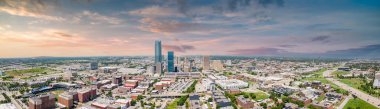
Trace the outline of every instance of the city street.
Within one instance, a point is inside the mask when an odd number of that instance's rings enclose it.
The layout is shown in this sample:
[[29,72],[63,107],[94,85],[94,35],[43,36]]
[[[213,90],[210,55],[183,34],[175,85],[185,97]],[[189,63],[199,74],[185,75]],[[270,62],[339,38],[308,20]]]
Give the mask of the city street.
[[352,94],[356,95],[359,98],[379,108],[380,108],[380,99],[372,96],[363,92],[362,92],[359,90],[351,87],[333,78],[329,77],[331,73],[335,71],[336,70],[325,70],[327,71],[323,72],[323,76],[328,80],[337,85],[341,88],[348,91]]
[[339,106],[337,109],[343,109],[346,104],[347,104],[350,99],[352,99],[352,96],[348,95],[350,96],[347,96],[344,100]]

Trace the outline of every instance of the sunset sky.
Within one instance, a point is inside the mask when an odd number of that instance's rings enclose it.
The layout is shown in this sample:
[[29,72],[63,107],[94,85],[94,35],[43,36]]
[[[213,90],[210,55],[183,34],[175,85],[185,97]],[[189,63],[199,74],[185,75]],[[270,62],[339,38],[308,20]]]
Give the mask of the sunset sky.
[[299,56],[303,55],[318,56],[327,56],[380,57],[380,0],[0,0],[0,58],[17,57],[50,56],[117,56],[154,55],[154,40],[162,40],[164,55],[168,50],[174,50],[176,55],[232,55]]

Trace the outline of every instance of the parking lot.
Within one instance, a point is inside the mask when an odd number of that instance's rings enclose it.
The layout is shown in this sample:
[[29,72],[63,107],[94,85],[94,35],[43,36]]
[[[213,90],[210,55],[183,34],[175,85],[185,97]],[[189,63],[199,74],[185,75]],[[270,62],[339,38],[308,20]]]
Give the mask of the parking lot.
[[162,93],[182,93],[184,91],[192,84],[193,80],[181,79],[179,79],[179,80],[171,85],[170,86],[165,92]]

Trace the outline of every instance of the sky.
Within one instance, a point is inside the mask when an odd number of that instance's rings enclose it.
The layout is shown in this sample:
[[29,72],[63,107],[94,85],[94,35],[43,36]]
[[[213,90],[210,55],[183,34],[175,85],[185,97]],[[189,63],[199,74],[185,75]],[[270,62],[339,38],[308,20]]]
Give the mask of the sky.
[[341,57],[380,57],[380,0],[375,0],[0,0],[0,58],[17,57],[52,56],[121,56],[154,55],[154,40],[162,40],[163,54],[166,55],[169,50],[174,51],[176,55],[231,55],[254,56],[318,56]]

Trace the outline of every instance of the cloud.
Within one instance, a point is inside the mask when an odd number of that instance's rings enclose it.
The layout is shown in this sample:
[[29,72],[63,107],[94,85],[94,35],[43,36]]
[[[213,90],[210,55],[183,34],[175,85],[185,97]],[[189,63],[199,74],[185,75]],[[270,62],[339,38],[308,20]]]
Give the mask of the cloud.
[[311,41],[314,42],[329,42],[329,40],[328,39],[332,36],[323,35],[322,36],[318,36],[311,38]]
[[80,18],[85,17],[94,21],[95,22],[91,22],[91,24],[109,23],[110,24],[120,24],[124,21],[123,20],[115,17],[113,17],[102,15],[96,12],[93,12],[87,10],[83,11],[78,17],[74,19],[80,20]]
[[154,6],[153,6],[141,9],[131,11],[127,12],[120,12],[122,13],[126,13],[131,15],[135,15],[149,17],[178,17],[185,16],[179,12],[175,9],[166,7],[161,7],[156,5]]
[[288,48],[292,48],[298,46],[296,45],[288,44],[284,44],[282,45],[278,45],[279,47]]
[[47,10],[53,10],[57,3],[57,0],[46,1],[44,0],[0,0],[0,4],[2,4],[0,7],[0,11],[2,11],[12,15],[21,16],[31,17],[36,18],[54,21],[64,21],[65,19],[61,17],[52,16],[47,14]]
[[239,49],[227,51],[227,52],[231,53],[235,55],[277,55],[281,53],[283,53],[287,52],[282,49],[274,48],[268,48],[262,47],[260,48],[244,49]]
[[163,49],[167,50],[168,51],[172,51],[185,53],[186,51],[195,49],[195,47],[190,45],[163,45]]
[[335,57],[354,57],[359,58],[357,57],[372,58],[380,58],[380,44],[373,44],[375,45],[370,45],[354,48],[347,49],[341,50],[329,51],[325,53],[321,54],[322,56]]
[[54,32],[55,34],[61,37],[69,38],[74,36],[66,33],[60,32]]
[[177,2],[179,11],[183,13],[186,13],[188,9],[188,4],[187,0],[176,0]]
[[162,20],[157,20],[153,18],[144,18],[140,20],[141,26],[140,30],[141,29],[145,31],[147,31],[159,33],[178,33],[185,32],[204,31],[210,31],[205,28],[208,28],[207,25],[204,25],[196,23],[190,23],[174,21]]
[[336,26],[338,24],[328,23],[318,23],[316,24],[312,24],[308,26],[307,26],[304,28],[308,30],[321,31],[328,31],[335,32],[344,31],[348,31],[352,30],[352,29],[344,27]]
[[270,6],[268,5],[273,5],[281,7],[284,6],[284,0],[258,0],[258,3],[265,7]]

